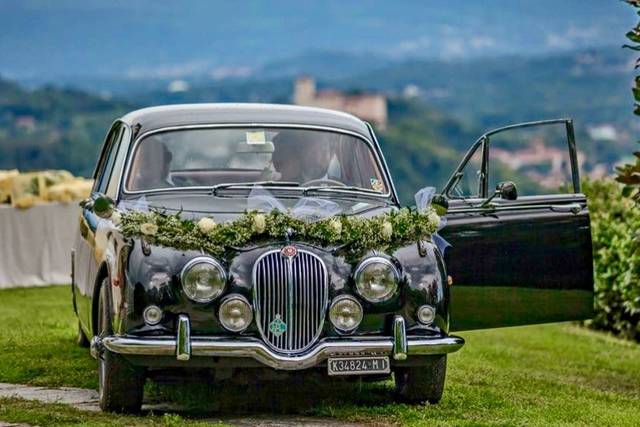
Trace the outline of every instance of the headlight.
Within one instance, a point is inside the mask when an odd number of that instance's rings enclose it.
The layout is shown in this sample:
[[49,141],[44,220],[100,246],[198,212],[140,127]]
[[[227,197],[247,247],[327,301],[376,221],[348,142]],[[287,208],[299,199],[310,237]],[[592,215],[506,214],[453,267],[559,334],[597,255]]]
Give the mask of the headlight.
[[252,308],[246,299],[240,295],[232,295],[224,300],[219,309],[219,319],[223,326],[228,330],[232,332],[242,332],[249,326],[253,318]]
[[362,320],[363,316],[363,309],[359,302],[353,297],[346,295],[342,295],[335,298],[330,308],[329,315],[331,321],[335,328],[344,332],[350,332],[356,329]]
[[374,303],[386,301],[394,295],[398,287],[399,273],[395,266],[387,259],[382,257],[371,257],[362,261],[355,270],[355,282],[358,293],[366,300]]
[[184,267],[181,274],[181,280],[183,289],[188,298],[196,302],[206,303],[211,301],[220,296],[224,292],[226,281],[226,274],[220,263],[213,259],[208,257],[197,257],[188,262]]

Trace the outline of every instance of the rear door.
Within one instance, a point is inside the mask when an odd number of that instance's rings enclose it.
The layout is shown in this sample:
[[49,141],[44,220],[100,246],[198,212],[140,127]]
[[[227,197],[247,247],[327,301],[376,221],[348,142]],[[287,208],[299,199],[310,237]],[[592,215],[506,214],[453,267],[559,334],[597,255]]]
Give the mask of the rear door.
[[[591,317],[593,306],[593,271],[590,223],[586,197],[580,192],[579,163],[584,157],[576,148],[572,121],[563,119],[515,125],[489,132],[476,141],[450,179],[443,192],[449,200],[448,222],[441,235],[452,245],[445,254],[448,274],[452,277],[451,296],[451,330],[465,330],[584,319]],[[504,181],[515,182],[519,195],[514,201],[494,194],[496,185]]]

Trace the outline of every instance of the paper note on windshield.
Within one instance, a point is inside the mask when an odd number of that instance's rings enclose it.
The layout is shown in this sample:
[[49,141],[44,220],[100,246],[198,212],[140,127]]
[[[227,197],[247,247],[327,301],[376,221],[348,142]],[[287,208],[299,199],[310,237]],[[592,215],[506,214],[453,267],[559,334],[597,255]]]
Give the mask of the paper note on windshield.
[[247,144],[253,144],[258,145],[267,143],[266,142],[266,136],[265,131],[259,130],[261,131],[247,131],[246,134],[246,140]]

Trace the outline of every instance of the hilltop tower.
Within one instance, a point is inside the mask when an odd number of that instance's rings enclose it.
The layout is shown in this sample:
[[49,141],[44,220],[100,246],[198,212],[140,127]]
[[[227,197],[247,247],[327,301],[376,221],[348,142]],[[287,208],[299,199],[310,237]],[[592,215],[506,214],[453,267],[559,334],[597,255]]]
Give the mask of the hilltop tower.
[[315,81],[313,78],[306,76],[301,76],[296,79],[294,90],[294,104],[299,105],[312,105],[315,99],[316,95],[316,86]]

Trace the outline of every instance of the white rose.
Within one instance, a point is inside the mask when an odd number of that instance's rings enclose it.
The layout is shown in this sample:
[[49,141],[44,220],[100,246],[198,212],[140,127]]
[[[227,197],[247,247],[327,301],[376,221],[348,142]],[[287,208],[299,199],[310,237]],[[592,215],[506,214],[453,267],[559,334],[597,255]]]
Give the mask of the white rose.
[[265,231],[266,227],[266,220],[265,215],[261,214],[256,214],[253,219],[253,226],[254,230],[258,233],[262,233]]
[[207,234],[211,232],[215,228],[217,224],[216,223],[212,218],[204,217],[198,221],[197,225],[199,229],[203,234]]
[[433,212],[429,213],[428,218],[431,223],[433,223],[436,228],[439,227],[440,223],[440,218],[438,214],[434,211],[431,211]]
[[335,218],[330,221],[330,226],[336,234],[340,234],[342,230],[342,224],[340,220],[336,218]]
[[154,224],[150,223],[144,223],[140,226],[140,230],[143,235],[149,236],[153,236],[157,234],[158,230],[158,226]]
[[390,239],[393,233],[393,228],[391,223],[387,221],[384,221],[382,225],[382,235],[386,240]]
[[116,226],[119,226],[121,223],[122,217],[120,212],[118,211],[114,211],[112,214],[111,219],[112,223]]

